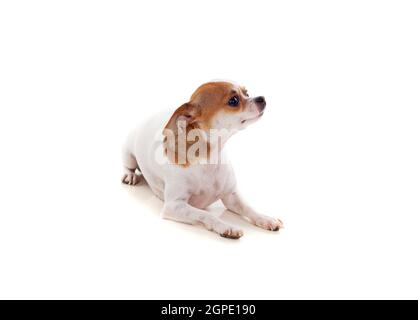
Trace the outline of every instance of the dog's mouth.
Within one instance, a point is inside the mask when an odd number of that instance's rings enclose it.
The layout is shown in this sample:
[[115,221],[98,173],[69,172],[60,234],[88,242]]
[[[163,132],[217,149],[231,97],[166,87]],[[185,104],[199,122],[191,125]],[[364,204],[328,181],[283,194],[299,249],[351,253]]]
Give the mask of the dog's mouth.
[[250,122],[258,120],[263,114],[265,112],[261,112],[261,113],[254,117],[243,120],[240,122],[243,124],[247,122]]

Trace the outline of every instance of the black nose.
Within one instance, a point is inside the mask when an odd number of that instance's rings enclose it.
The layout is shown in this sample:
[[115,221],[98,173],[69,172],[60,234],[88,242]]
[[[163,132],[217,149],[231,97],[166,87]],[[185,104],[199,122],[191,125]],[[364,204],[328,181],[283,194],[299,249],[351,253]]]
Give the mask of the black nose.
[[265,108],[266,104],[266,100],[265,100],[264,96],[259,96],[255,98],[255,102],[257,103],[257,106],[260,112],[262,112]]

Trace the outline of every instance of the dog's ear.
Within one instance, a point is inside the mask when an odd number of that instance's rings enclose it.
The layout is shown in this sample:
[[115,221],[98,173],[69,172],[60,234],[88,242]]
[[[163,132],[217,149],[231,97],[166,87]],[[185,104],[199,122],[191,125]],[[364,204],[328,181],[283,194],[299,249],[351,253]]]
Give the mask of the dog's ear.
[[186,131],[188,127],[189,127],[196,123],[197,119],[199,115],[199,107],[189,102],[184,104],[177,108],[171,117],[164,129],[167,130],[171,130],[175,135],[179,132]]

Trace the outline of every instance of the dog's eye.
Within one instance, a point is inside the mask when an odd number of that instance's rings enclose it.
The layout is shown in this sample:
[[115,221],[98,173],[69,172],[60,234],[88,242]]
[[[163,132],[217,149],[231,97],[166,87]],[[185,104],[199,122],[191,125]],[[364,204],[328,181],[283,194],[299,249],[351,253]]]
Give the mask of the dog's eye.
[[238,96],[234,96],[228,101],[228,105],[233,107],[237,107],[239,104],[239,98]]

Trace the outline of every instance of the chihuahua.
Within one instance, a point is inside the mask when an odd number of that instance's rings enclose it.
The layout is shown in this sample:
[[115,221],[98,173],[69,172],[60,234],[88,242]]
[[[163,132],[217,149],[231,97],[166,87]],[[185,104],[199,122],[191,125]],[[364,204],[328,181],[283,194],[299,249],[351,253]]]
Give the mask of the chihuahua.
[[259,120],[265,111],[266,101],[263,96],[249,97],[247,89],[232,82],[222,81],[213,81],[202,85],[193,93],[189,101],[168,114],[164,113],[150,119],[130,134],[123,148],[123,159],[124,173],[121,182],[132,185],[138,184],[143,177],[157,197],[164,201],[161,217],[184,223],[203,226],[207,229],[227,238],[238,239],[243,235],[243,231],[222,221],[205,210],[209,205],[220,199],[227,209],[256,225],[267,230],[276,231],[283,227],[283,223],[279,220],[258,213],[247,204],[238,193],[236,181],[232,166],[227,159],[224,146],[226,141],[236,132]]

